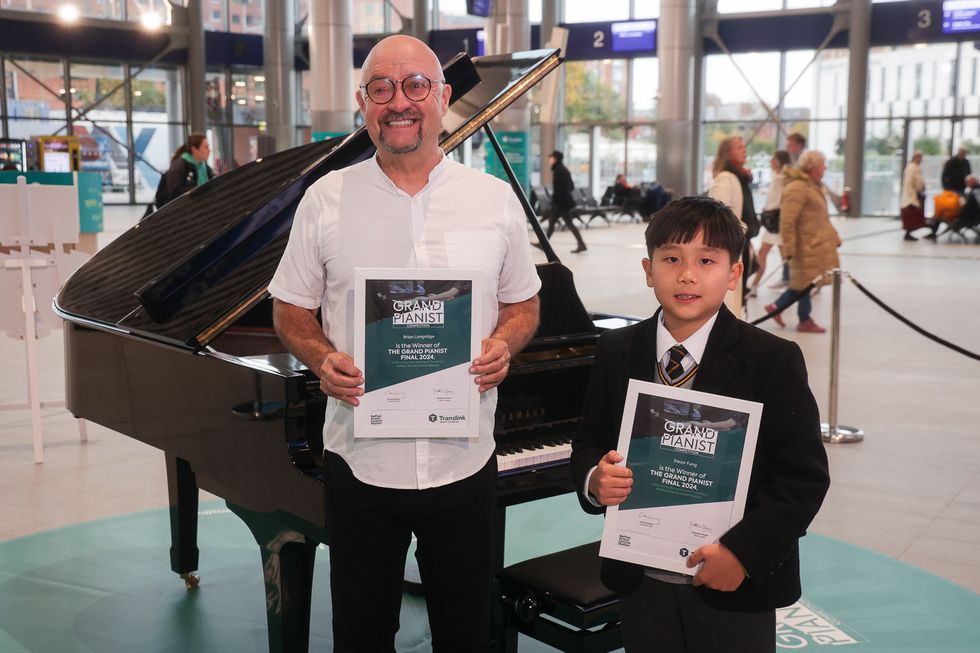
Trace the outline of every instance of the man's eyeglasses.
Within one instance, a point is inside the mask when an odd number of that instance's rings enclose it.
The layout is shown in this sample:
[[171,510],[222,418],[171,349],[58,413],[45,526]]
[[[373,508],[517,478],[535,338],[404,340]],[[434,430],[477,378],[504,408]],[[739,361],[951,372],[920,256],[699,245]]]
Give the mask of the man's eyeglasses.
[[382,105],[390,103],[394,99],[396,84],[400,83],[403,94],[411,101],[420,102],[426,99],[431,92],[433,84],[443,84],[443,80],[431,80],[420,73],[404,78],[399,82],[386,78],[375,78],[360,87],[374,104]]

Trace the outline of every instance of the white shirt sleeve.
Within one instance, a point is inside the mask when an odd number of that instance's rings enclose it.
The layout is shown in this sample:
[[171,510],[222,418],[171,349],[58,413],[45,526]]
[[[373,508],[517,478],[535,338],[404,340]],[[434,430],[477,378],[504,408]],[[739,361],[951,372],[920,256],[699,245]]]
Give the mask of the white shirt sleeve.
[[593,466],[589,471],[586,476],[584,486],[582,490],[583,495],[589,503],[596,507],[602,507],[602,504],[598,503],[593,495],[588,491],[591,476],[598,466]]
[[315,309],[320,306],[326,285],[325,271],[318,257],[320,228],[321,206],[314,193],[307,191],[298,206],[293,221],[288,242],[275,274],[269,286],[270,294],[284,302],[307,309]]
[[505,254],[499,276],[497,297],[499,302],[509,304],[522,302],[534,296],[542,286],[532,259],[526,224],[526,216],[515,194],[508,187],[504,204],[504,209],[507,219],[505,235]]

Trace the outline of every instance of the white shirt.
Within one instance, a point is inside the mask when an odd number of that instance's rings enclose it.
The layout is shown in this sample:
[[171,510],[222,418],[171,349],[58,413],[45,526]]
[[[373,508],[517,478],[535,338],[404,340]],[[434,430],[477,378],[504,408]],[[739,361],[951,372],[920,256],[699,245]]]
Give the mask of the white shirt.
[[[310,187],[297,208],[288,244],[268,291],[279,300],[311,310],[322,306],[323,331],[334,347],[343,352],[353,353],[354,267],[482,269],[484,276],[482,338],[491,334],[496,325],[500,303],[517,303],[534,297],[541,285],[532,261],[524,214],[516,197],[508,184],[444,157],[430,173],[428,184],[413,197],[398,188],[382,171],[375,158],[328,174]],[[328,397],[323,434],[324,448],[343,457],[360,481],[377,486],[402,489],[419,489],[440,486],[468,477],[483,467],[494,452],[493,419],[496,403],[496,388],[481,395],[478,438],[385,438],[353,439],[353,406]]]
[[[684,371],[690,370],[693,364],[700,364],[711,331],[718,316],[717,312],[710,318],[696,331],[683,342],[679,343],[673,338],[663,321],[663,312],[661,311],[657,326],[657,339],[656,360],[666,368],[669,358],[669,349],[678,344],[682,344],[687,352],[686,356],[681,361]],[[601,506],[589,492],[589,482],[596,467],[593,467],[586,476],[583,492],[588,501],[597,507]],[[627,452],[618,452],[625,457]]]

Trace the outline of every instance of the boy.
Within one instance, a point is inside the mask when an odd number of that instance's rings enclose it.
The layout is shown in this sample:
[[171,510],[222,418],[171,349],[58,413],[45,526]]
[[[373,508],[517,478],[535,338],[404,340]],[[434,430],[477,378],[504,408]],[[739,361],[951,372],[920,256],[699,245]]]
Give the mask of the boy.
[[647,281],[662,306],[652,318],[601,336],[585,404],[585,413],[573,445],[571,470],[583,509],[595,515],[626,500],[632,485],[632,470],[620,464],[623,452],[615,452],[629,378],[668,384],[764,404],[744,518],[713,543],[692,551],[687,567],[702,565],[693,578],[604,558],[601,580],[620,595],[624,642],[627,652],[758,653],[775,652],[775,608],[793,604],[800,596],[798,542],[820,506],[829,485],[827,460],[821,438],[818,409],[808,385],[804,360],[797,345],[736,319],[723,304],[726,291],[735,288],[743,271],[740,256],[745,238],[738,220],[726,206],[707,197],[689,197],[671,203],[656,214],[645,231],[648,256],[642,262]]

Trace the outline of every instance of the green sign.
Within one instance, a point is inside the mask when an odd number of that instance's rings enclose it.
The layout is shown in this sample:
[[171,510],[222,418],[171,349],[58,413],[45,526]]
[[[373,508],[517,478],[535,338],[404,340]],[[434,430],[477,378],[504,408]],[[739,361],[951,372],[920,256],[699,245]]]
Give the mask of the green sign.
[[347,132],[319,131],[321,132],[312,132],[311,138],[313,142],[319,142],[328,140],[335,137],[345,136],[349,133]]
[[[503,131],[495,132],[503,153],[514,172],[516,177],[527,193],[530,187],[530,140],[528,132],[518,131]],[[488,145],[485,167],[486,172],[505,181],[510,181],[504,169],[492,148]]]

